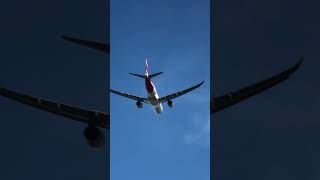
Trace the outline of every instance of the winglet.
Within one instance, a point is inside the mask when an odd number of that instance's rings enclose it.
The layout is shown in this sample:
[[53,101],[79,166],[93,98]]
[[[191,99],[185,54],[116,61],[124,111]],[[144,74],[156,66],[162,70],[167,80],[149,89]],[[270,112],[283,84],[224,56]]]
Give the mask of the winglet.
[[297,64],[296,64],[291,68],[287,70],[288,75],[290,75],[294,73],[301,65],[304,59],[304,58],[302,55],[298,62]]

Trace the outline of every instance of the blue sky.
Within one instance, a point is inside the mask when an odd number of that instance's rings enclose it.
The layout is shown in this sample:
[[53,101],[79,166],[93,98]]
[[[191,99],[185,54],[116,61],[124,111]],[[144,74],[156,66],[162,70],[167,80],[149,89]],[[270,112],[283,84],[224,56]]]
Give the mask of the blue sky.
[[110,144],[111,179],[164,179],[209,179],[209,137],[210,133],[209,126],[210,68],[209,46],[210,40],[209,31],[210,23],[209,19],[210,9],[208,0],[194,1],[168,1],[153,0],[125,1],[111,1],[111,38],[112,50],[111,57],[110,88],[141,96],[147,96],[144,86],[144,80],[127,74],[131,72],[145,74],[145,58],[148,58],[150,72],[165,72],[153,80],[158,92],[162,96],[187,88],[203,80],[207,81],[202,87],[187,95],[174,99],[174,106],[171,110],[165,103],[163,113],[157,116],[150,106],[146,105],[141,109],[136,108],[135,101],[114,95],[110,96],[111,129]]

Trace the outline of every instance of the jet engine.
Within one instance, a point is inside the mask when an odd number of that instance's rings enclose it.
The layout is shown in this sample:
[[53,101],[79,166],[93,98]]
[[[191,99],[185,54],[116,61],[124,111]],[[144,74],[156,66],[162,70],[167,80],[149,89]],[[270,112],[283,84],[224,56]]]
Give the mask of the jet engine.
[[143,106],[143,105],[141,101],[138,101],[137,100],[136,105],[138,108],[142,108]]
[[85,139],[88,145],[92,148],[97,149],[101,148],[104,144],[105,138],[104,140],[104,135],[98,127],[90,126],[88,126],[84,131],[84,133]]
[[173,103],[170,99],[167,103],[170,108],[174,107],[173,106]]

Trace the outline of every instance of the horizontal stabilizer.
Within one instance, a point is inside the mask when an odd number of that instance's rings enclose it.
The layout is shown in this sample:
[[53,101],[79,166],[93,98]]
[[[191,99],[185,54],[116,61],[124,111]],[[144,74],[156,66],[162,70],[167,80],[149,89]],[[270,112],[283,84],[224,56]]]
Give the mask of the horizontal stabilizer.
[[163,73],[164,72],[157,72],[159,73],[150,74],[149,77],[150,79]]
[[[163,73],[164,72],[160,72],[156,73],[148,75],[148,76],[150,79],[159,75]],[[146,78],[146,75],[142,75],[133,73],[128,73],[130,74],[137,77],[144,78],[142,79]]]
[[144,79],[146,76],[147,75],[143,75],[132,73],[128,73],[134,76],[139,77]]

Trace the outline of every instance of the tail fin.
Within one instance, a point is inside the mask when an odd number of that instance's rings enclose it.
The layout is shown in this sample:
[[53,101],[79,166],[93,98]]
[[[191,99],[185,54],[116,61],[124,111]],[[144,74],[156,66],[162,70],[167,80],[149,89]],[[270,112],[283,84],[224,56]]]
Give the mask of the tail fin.
[[147,77],[151,78],[150,79],[163,73],[164,72],[160,72],[152,74],[149,75],[149,72],[147,58],[146,61],[146,71],[145,75],[143,75],[132,73],[128,73],[134,76],[139,77],[145,79]]
[[149,72],[147,59],[145,59],[146,61],[146,71],[145,75],[148,76],[149,76]]

